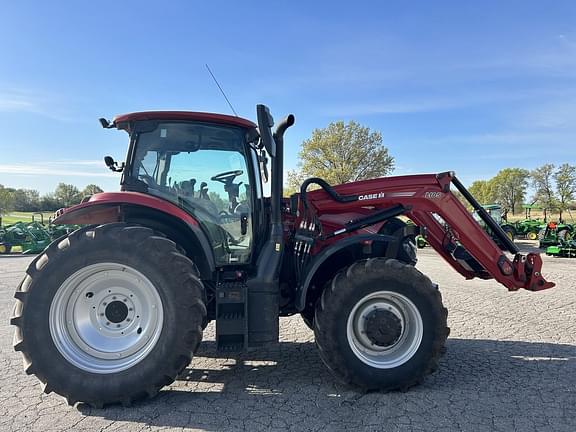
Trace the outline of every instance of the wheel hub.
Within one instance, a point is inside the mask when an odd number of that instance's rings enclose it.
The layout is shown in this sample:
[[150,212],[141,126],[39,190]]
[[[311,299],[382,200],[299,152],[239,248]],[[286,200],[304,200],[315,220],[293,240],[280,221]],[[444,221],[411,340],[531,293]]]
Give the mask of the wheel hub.
[[58,350],[69,362],[83,370],[95,373],[114,373],[131,367],[143,359],[155,345],[161,333],[163,321],[162,301],[156,289],[150,280],[140,272],[125,265],[113,263],[92,264],[79,270],[68,278],[59,289],[54,298],[50,310],[50,329],[53,340]]
[[367,336],[371,343],[383,347],[389,347],[395,344],[400,338],[402,334],[402,322],[394,313],[389,310],[383,309],[375,309],[369,313],[365,320],[365,331]]
[[423,332],[423,325],[422,318],[418,309],[410,299],[402,294],[392,291],[375,291],[359,300],[350,312],[347,321],[347,338],[352,352],[363,362],[375,368],[384,369],[394,368],[408,361],[417,351],[422,340]]
[[120,323],[126,320],[129,311],[127,306],[123,302],[115,300],[107,305],[105,311],[105,315],[108,320],[113,323]]

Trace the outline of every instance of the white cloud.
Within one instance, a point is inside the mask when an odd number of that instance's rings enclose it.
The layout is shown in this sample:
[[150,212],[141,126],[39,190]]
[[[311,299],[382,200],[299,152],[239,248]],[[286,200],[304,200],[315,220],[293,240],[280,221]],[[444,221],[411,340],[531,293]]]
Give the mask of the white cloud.
[[52,161],[39,163],[17,164],[0,164],[0,173],[6,175],[35,176],[60,176],[95,177],[115,177],[115,174],[107,171],[107,169],[102,161],[83,160],[77,161],[69,160],[67,161]]
[[388,114],[402,114],[439,111],[508,102],[513,102],[553,98],[566,95],[566,90],[534,90],[514,91],[484,91],[461,93],[463,92],[454,92],[443,95],[436,95],[419,98],[406,97],[398,100],[391,100],[380,102],[358,103],[348,103],[333,104],[320,110],[325,115],[337,117]]
[[39,101],[30,93],[14,89],[10,89],[8,90],[0,90],[0,111],[7,112],[33,112],[39,109]]
[[12,88],[8,89],[4,89],[0,88],[0,112],[11,113],[26,113],[35,114],[55,120],[62,121],[69,121],[72,119],[62,112],[61,105],[58,97],[50,96],[41,91],[36,91]]
[[576,130],[576,103],[573,98],[563,100],[555,100],[544,102],[538,105],[531,106],[523,110],[515,116],[514,122],[518,127],[543,129],[550,130]]

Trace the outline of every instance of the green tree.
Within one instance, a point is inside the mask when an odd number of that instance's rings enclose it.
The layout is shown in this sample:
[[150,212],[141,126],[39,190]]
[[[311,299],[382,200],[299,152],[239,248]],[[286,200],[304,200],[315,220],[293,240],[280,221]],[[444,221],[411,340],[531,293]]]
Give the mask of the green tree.
[[17,189],[12,191],[12,205],[14,210],[26,212],[37,211],[39,210],[39,205],[40,197],[38,191],[29,189]]
[[532,184],[535,190],[535,201],[539,203],[544,209],[544,215],[545,221],[547,216],[547,211],[554,209],[557,205],[557,201],[554,190],[553,178],[554,176],[554,170],[555,166],[552,164],[545,164],[542,166],[537,168],[530,173]]
[[484,205],[493,203],[495,201],[494,197],[493,186],[492,182],[488,180],[478,180],[473,182],[471,186],[468,188],[469,192],[473,195],[480,204]]
[[4,214],[12,210],[13,208],[13,199],[11,191],[9,188],[6,188],[2,185],[0,185],[0,215]]
[[83,197],[88,196],[94,195],[93,194],[105,192],[100,187],[94,184],[88,184],[81,193],[82,198]]
[[342,121],[329,124],[325,129],[314,129],[311,137],[303,142],[299,153],[298,169],[288,173],[288,188],[299,191],[299,186],[304,179],[310,177],[320,177],[332,184],[341,184],[366,179],[384,176],[393,170],[394,164],[394,158],[388,154],[388,150],[382,143],[382,137],[380,133],[363,126],[353,121],[346,124]]
[[68,207],[79,203],[81,199],[81,196],[78,188],[73,185],[63,183],[59,183],[55,189],[54,196],[59,202],[63,207]]
[[553,177],[556,183],[556,192],[558,200],[558,207],[560,215],[560,221],[562,221],[562,216],[563,212],[569,209],[570,204],[576,197],[576,166],[565,163],[559,167],[554,174]]
[[55,211],[62,207],[62,205],[59,200],[55,198],[56,197],[52,194],[46,194],[41,197],[40,202],[40,207],[41,211]]
[[490,182],[494,200],[503,206],[507,210],[511,211],[514,216],[516,209],[519,209],[523,202],[526,194],[526,190],[528,186],[529,171],[519,168],[507,168],[498,172],[496,176],[489,181]]

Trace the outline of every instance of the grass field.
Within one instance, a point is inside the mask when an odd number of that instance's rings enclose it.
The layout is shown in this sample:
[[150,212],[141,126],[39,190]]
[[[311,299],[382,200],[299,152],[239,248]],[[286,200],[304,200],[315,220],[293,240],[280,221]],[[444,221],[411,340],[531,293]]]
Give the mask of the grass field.
[[[32,222],[34,216],[34,220],[41,222],[41,218],[40,213],[26,212],[11,212],[6,214],[2,215],[2,226],[7,225],[13,224],[17,222]],[[44,223],[48,223],[50,217],[52,217],[54,213],[52,212],[42,212]]]
[[[508,212],[508,221],[513,222],[526,219],[525,218],[524,210],[520,212],[518,212],[514,215],[510,212]],[[569,223],[576,223],[576,212],[572,211],[570,212],[563,212],[563,218],[564,222]],[[531,215],[531,219],[539,219],[543,221],[544,217],[543,211],[536,210],[532,210]],[[557,213],[547,212],[547,221],[559,221],[559,214]]]

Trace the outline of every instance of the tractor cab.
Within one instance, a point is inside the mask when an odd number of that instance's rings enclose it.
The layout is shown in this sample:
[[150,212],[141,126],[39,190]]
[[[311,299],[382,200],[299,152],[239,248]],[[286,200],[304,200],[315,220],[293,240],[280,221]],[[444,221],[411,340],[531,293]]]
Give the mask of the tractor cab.
[[[503,212],[502,207],[498,204],[491,204],[489,205],[484,205],[483,207],[490,216],[497,224],[501,225],[504,219],[503,216]],[[484,225],[482,220],[477,211],[473,212],[473,218],[483,225]]]
[[[207,286],[206,299],[209,318],[217,321],[216,336],[218,349],[227,350],[259,345],[278,340],[279,276],[284,247],[281,212],[282,198],[283,133],[294,123],[294,116],[289,116],[278,124],[273,133],[274,122],[266,106],[258,105],[258,125],[244,119],[219,114],[188,112],[155,112],[133,113],[117,117],[111,122],[101,119],[103,127],[124,130],[130,135],[130,143],[126,162],[119,167],[110,156],[104,159],[112,171],[122,171],[120,220],[153,228],[181,246],[194,262]],[[268,179],[267,157],[271,158],[271,199],[263,197],[262,178]],[[115,197],[101,197],[110,204]],[[91,197],[92,202],[100,198]]]
[[[258,168],[255,125],[250,122],[237,120],[232,124],[226,119],[227,123],[208,122],[189,113],[185,114],[173,113],[161,113],[166,119],[140,119],[138,113],[114,121],[119,127],[129,130],[131,143],[122,181],[122,190],[146,193],[174,203],[195,218],[202,226],[211,244],[216,265],[245,264],[251,262],[254,240],[255,222],[252,216],[254,211],[262,207],[262,188]],[[152,113],[148,113],[148,118],[158,117]]]

